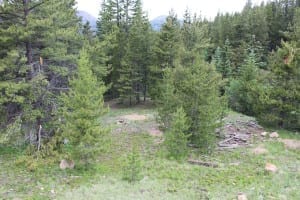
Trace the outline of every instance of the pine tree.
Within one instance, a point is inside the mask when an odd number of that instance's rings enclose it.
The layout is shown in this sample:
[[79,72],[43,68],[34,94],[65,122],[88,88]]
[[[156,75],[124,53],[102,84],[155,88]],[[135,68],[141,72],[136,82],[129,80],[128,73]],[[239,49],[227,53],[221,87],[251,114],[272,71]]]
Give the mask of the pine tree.
[[194,43],[194,34],[192,32],[192,19],[190,11],[187,9],[184,14],[183,24],[181,28],[181,32],[183,43],[186,49],[190,51],[195,44]]
[[72,158],[77,158],[84,162],[84,164],[88,164],[97,154],[100,150],[104,150],[107,144],[108,130],[101,126],[98,119],[107,112],[107,108],[104,105],[103,95],[106,89],[102,82],[99,82],[92,72],[92,68],[87,51],[84,49],[81,51],[78,63],[78,70],[75,76],[70,81],[70,89],[68,93],[62,95],[63,111],[63,116],[65,121],[63,131],[63,137],[69,141],[68,145],[72,147],[71,154]]
[[[1,53],[0,66],[0,89],[2,92],[0,99],[0,115],[1,127],[5,127],[9,122],[9,121],[17,119],[18,115],[21,114],[22,107],[25,103],[29,91],[30,85],[26,81],[26,70],[27,70],[25,57],[22,56],[22,52],[15,50],[11,49],[10,51],[8,48],[6,53]],[[0,37],[2,40],[5,37]]]
[[203,20],[195,14],[192,20],[191,18],[191,14],[186,11],[185,17],[183,25],[181,29],[181,37],[183,45],[184,48],[180,54],[183,54],[179,57],[181,58],[181,63],[184,65],[194,64],[196,58],[200,55],[205,55],[207,51],[210,47],[210,40],[208,26],[207,22]]
[[[129,31],[132,23],[132,10],[134,5],[134,1],[130,0],[109,0],[102,3],[102,9],[99,15],[98,26],[98,37],[102,40],[106,40],[108,39],[113,43],[108,55],[110,58],[109,63],[112,67],[109,75],[108,76],[108,80],[111,84],[110,91],[109,91],[111,98],[116,98],[122,96],[121,98],[122,101],[124,94],[133,93],[129,91],[132,87],[130,81],[131,76],[129,72],[131,67],[129,62],[127,58],[129,45],[128,44]],[[111,38],[115,38],[115,40],[111,40]]]
[[101,10],[99,14],[99,17],[97,21],[97,35],[100,40],[103,40],[105,36],[105,35],[110,34],[113,29],[114,25],[116,24],[114,20],[115,20],[113,9],[113,1],[109,0],[104,0],[101,5]]
[[192,135],[189,138],[190,142],[201,148],[205,151],[212,151],[215,137],[214,133],[215,129],[218,125],[218,121],[220,120],[224,104],[224,100],[219,97],[220,78],[214,67],[204,62],[202,59],[198,58],[194,64],[188,67],[177,66],[173,69],[166,70],[160,98],[158,102],[159,106],[159,115],[163,125],[167,128],[170,128],[172,119],[171,114],[175,112],[177,108],[182,107],[186,113],[190,127],[188,131]]
[[271,73],[269,77],[269,87],[267,91],[267,98],[262,103],[263,107],[258,114],[258,116],[261,121],[273,126],[275,126],[287,129],[300,130],[300,110],[299,106],[300,96],[300,81],[300,67],[300,56],[299,45],[298,48],[295,41],[290,43],[283,43],[281,48],[275,53],[270,57],[270,67]]
[[[217,47],[213,60],[214,63],[218,72],[221,73],[222,77],[222,79],[230,78],[231,76],[231,72],[232,70],[230,58],[226,57],[228,56],[228,53],[224,51],[221,47]],[[225,48],[226,50],[226,47]]]
[[162,69],[169,67],[175,67],[176,60],[179,55],[180,43],[180,25],[177,16],[174,12],[175,11],[170,11],[169,15],[166,20],[166,23],[162,26],[156,50],[156,55],[158,59],[159,64]]
[[1,108],[1,113],[4,119],[0,121],[4,123],[4,127],[8,121],[11,121],[21,114],[27,102],[30,91],[30,85],[28,82],[28,72],[33,61],[31,37],[32,39],[32,32],[28,20],[33,15],[34,7],[38,8],[41,4],[29,1],[18,1],[12,2],[8,1],[4,1],[0,8],[0,36],[1,40],[0,44],[1,48],[0,53],[1,64],[0,71],[0,87],[2,92],[0,108]]
[[90,43],[91,43],[94,37],[94,34],[92,30],[91,29],[90,23],[88,20],[87,22],[83,24],[82,31],[82,33],[85,39]]
[[236,73],[236,70],[234,65],[232,61],[233,55],[232,48],[229,39],[226,39],[223,49],[224,49],[224,65],[222,70],[221,68],[221,73],[224,74],[224,77],[228,78],[232,76]]
[[[128,42],[128,49],[126,57],[127,57],[128,63],[127,71],[124,74],[120,73],[120,78],[129,79],[130,84],[129,85],[128,91],[123,92],[119,93],[124,96],[130,96],[129,98],[135,97],[137,103],[140,103],[140,98],[143,94],[145,102],[147,90],[148,85],[149,69],[151,53],[151,40],[150,25],[142,10],[142,5],[140,0],[137,0],[133,11],[132,24],[129,31]],[[124,86],[127,84],[123,84]]]
[[176,112],[173,114],[170,128],[167,131],[164,142],[165,145],[168,153],[168,157],[171,158],[175,158],[173,159],[180,160],[186,158],[188,153],[187,144],[188,146],[188,137],[190,136],[187,132],[189,129],[188,120],[184,110],[181,106],[180,108],[177,108]]
[[252,115],[252,117],[255,113],[254,111],[254,107],[257,103],[257,101],[258,93],[257,95],[259,85],[257,80],[259,71],[258,72],[258,67],[256,55],[255,55],[253,49],[249,54],[245,62],[239,70],[239,74],[237,79],[231,81],[229,87],[227,91],[227,94],[229,98],[229,103],[232,108],[237,111],[245,114]]
[[81,44],[81,40],[79,34],[79,21],[74,8],[75,0],[60,1],[56,0],[52,1],[37,1],[25,0],[23,1],[4,1],[4,3],[0,8],[1,21],[0,25],[1,44],[1,59],[7,60],[3,64],[2,68],[4,73],[8,73],[2,81],[8,83],[9,81],[14,83],[16,88],[12,90],[8,88],[4,85],[3,89],[9,91],[19,98],[18,102],[8,101],[0,105],[4,111],[8,108],[7,121],[12,119],[17,116],[11,116],[10,111],[22,117],[22,131],[27,135],[36,133],[37,140],[39,140],[38,131],[42,125],[44,134],[52,135],[54,131],[49,122],[50,122],[57,109],[57,91],[67,88],[67,77],[74,67],[75,63],[76,55]]
[[[102,4],[97,23],[97,36],[99,40],[102,45],[100,45],[102,48],[99,53],[104,54],[106,57],[105,65],[108,66],[108,73],[106,74],[105,83],[107,85],[109,85],[109,89],[106,94],[111,98],[117,97],[117,91],[115,87],[116,83],[118,79],[118,73],[116,69],[116,60],[118,60],[118,56],[117,52],[119,44],[118,43],[119,39],[120,27],[119,28],[120,20],[119,16],[120,10],[119,1],[106,0],[102,2]],[[95,53],[94,59],[98,57]]]
[[131,152],[127,155],[127,160],[126,158],[125,165],[123,171],[123,179],[131,183],[133,183],[139,181],[143,178],[142,171],[142,166],[140,153],[138,148],[136,144],[132,144],[134,145],[132,148]]
[[160,90],[161,84],[163,77],[163,71],[167,68],[174,68],[176,64],[180,62],[179,56],[182,49],[182,45],[180,35],[180,25],[176,15],[172,9],[167,18],[165,23],[162,27],[160,32],[158,36],[158,40],[155,46],[154,50],[156,59],[153,66],[151,68],[151,81],[152,85],[150,93],[151,97],[154,99],[161,94]]
[[293,25],[290,32],[285,36],[290,39],[290,42],[282,42],[281,47],[275,52],[273,52],[269,58],[269,66],[270,72],[266,78],[265,89],[260,98],[260,104],[256,108],[257,115],[259,120],[269,125],[292,130],[300,130],[300,111],[299,107],[300,95],[300,73],[299,75],[300,70],[299,66],[300,60],[300,44],[299,40],[300,14],[299,9],[296,9],[293,21]]
[[295,13],[293,21],[292,34],[292,40],[296,41],[299,48],[300,44],[300,41],[299,43],[300,39],[300,2],[299,5],[297,9],[296,8]]
[[135,98],[137,103],[140,101],[140,97],[143,93],[145,99],[147,91],[148,77],[149,54],[151,42],[150,37],[150,25],[142,10],[142,5],[140,0],[129,0],[115,1],[112,0],[108,1],[104,1],[102,5],[102,9],[99,16],[98,25],[98,35],[101,41],[109,40],[111,48],[106,54],[110,59],[106,62],[111,65],[111,70],[108,76],[108,81],[112,84],[109,92],[112,98],[118,97],[123,103],[127,102],[131,105]]

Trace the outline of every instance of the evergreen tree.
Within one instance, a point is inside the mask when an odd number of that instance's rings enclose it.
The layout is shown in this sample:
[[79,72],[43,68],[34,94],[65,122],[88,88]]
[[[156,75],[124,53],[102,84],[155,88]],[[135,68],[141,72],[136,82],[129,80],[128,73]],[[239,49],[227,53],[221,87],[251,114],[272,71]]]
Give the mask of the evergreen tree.
[[[22,131],[27,135],[31,134],[31,138],[33,138],[32,134],[36,134],[37,142],[39,139],[38,132],[41,126],[43,126],[42,134],[53,135],[54,129],[49,123],[55,114],[57,105],[56,92],[67,87],[67,77],[74,67],[76,55],[80,46],[79,25],[79,20],[74,9],[75,1],[71,0],[63,1],[35,1],[27,0],[23,1],[4,1],[4,3],[0,8],[1,24],[0,22],[1,48],[1,59],[7,60],[2,65],[3,73],[9,73],[0,80],[8,83],[10,80],[16,89],[9,89],[4,83],[2,89],[19,98],[18,102],[15,101],[3,102],[0,107],[8,118],[4,121],[10,121],[18,115],[22,115]],[[8,107],[16,116],[11,116],[11,114],[6,112]],[[2,48],[3,47],[7,48],[7,51]]]
[[113,9],[113,1],[109,0],[103,0],[102,4],[101,5],[101,10],[99,14],[99,17],[97,21],[97,35],[100,40],[104,39],[105,35],[110,34],[114,29],[114,25],[116,24]]
[[217,70],[222,75],[222,79],[230,78],[232,74],[232,66],[230,58],[231,54],[229,47],[229,42],[227,42],[223,51],[223,48],[219,47],[216,50],[213,60]]
[[92,30],[91,31],[91,27],[89,21],[87,21],[87,22],[83,24],[82,31],[82,33],[85,39],[91,43],[94,37],[94,34]]
[[131,78],[133,94],[135,95],[136,101],[138,104],[140,101],[140,97],[143,95],[145,102],[146,98],[148,85],[149,81],[148,82],[149,74],[149,68],[151,57],[151,32],[149,20],[144,15],[142,9],[142,5],[140,0],[137,0],[135,7],[133,11],[134,15],[133,16],[133,22],[129,32],[129,42],[128,57],[132,72],[133,77]]
[[226,39],[223,49],[224,53],[224,65],[222,69],[221,68],[221,73],[225,76],[222,76],[226,78],[234,76],[236,72],[236,68],[233,63],[232,61],[233,59],[233,53],[230,41],[228,40],[230,39]]
[[183,45],[184,48],[180,54],[183,54],[179,57],[181,58],[181,63],[184,65],[188,65],[194,63],[196,58],[200,55],[205,55],[207,50],[211,45],[210,44],[210,40],[208,28],[208,24],[203,20],[195,14],[192,20],[190,18],[191,14],[189,14],[187,10],[186,13],[186,18],[181,29],[181,37]]
[[34,4],[30,1],[16,1],[12,2],[8,1],[4,1],[0,8],[0,36],[1,40],[0,44],[1,48],[0,52],[1,66],[0,87],[3,95],[1,97],[1,113],[3,117],[2,126],[5,126],[7,122],[11,121],[20,114],[26,105],[30,91],[30,85],[28,82],[28,72],[33,61],[32,48],[31,40],[33,31],[28,31],[32,28],[28,23],[29,18],[33,15],[34,7],[38,8],[41,4]]
[[291,39],[294,41],[296,41],[298,48],[300,45],[300,41],[299,43],[300,39],[300,6],[298,6],[298,7],[295,11],[295,13],[293,21],[293,25],[291,33],[292,33]]
[[281,48],[275,53],[270,57],[270,65],[271,73],[269,77],[269,87],[266,93],[267,98],[264,99],[260,108],[258,116],[260,120],[270,125],[288,129],[300,130],[300,110],[299,106],[300,98],[300,73],[300,64],[300,54],[299,47],[296,46],[296,41],[291,43],[283,43]]
[[192,32],[192,17],[190,11],[187,9],[184,14],[183,24],[181,28],[181,32],[183,43],[186,49],[190,51],[195,44],[194,43],[194,34]]
[[258,65],[256,61],[256,54],[255,56],[253,49],[249,54],[247,60],[246,58],[245,62],[239,70],[239,74],[237,79],[231,81],[228,89],[227,94],[229,98],[229,103],[232,108],[237,111],[240,112],[250,115],[254,115],[254,107],[257,102],[256,103],[257,95],[257,90],[258,84],[257,80],[258,74]]
[[279,48],[277,52],[273,52],[269,59],[269,66],[270,72],[266,78],[267,81],[265,89],[260,96],[260,103],[256,107],[257,116],[260,121],[270,125],[293,130],[300,130],[300,108],[299,110],[300,92],[299,84],[300,76],[300,70],[299,66],[300,60],[300,50],[299,52],[300,44],[299,39],[300,15],[299,8],[296,8],[293,23],[293,25],[290,32],[285,36],[291,40],[290,42],[282,42],[281,48]]
[[188,146],[188,139],[189,135],[187,134],[188,128],[189,130],[188,120],[184,110],[181,106],[179,109],[178,107],[176,111],[173,115],[172,118],[171,125],[166,134],[164,142],[166,146],[169,158],[173,158],[177,160],[180,160],[186,158],[188,153],[187,144]]
[[78,63],[78,70],[75,76],[70,81],[70,89],[68,93],[62,95],[63,111],[63,115],[65,122],[63,130],[63,137],[69,141],[67,145],[71,146],[71,154],[72,158],[77,158],[84,162],[84,164],[88,164],[97,154],[100,150],[104,150],[107,144],[108,130],[100,125],[98,119],[107,112],[107,108],[104,105],[103,95],[105,91],[105,87],[102,82],[99,82],[92,72],[92,68],[87,51],[84,49],[81,51]]
[[179,61],[180,52],[182,48],[182,45],[180,35],[180,25],[176,15],[172,9],[167,18],[165,23],[162,27],[160,32],[158,36],[157,42],[154,50],[156,59],[153,66],[151,68],[151,81],[152,85],[150,93],[153,99],[157,98],[161,94],[160,89],[163,77],[163,71],[167,68],[174,68]]
[[156,50],[156,54],[158,62],[158,65],[163,69],[169,67],[175,67],[177,57],[179,56],[179,50],[181,47],[180,41],[181,41],[179,32],[180,30],[180,25],[176,15],[174,11],[170,11],[168,18],[167,16],[166,22],[162,27],[160,32],[157,46]]
[[212,151],[215,137],[214,133],[215,129],[218,125],[218,121],[220,120],[224,103],[223,99],[219,97],[220,78],[214,67],[206,63],[200,59],[197,59],[195,63],[188,67],[177,66],[173,69],[167,70],[164,78],[164,82],[161,95],[158,103],[160,104],[159,115],[162,121],[162,123],[166,128],[170,128],[172,119],[171,114],[175,112],[177,108],[182,107],[187,115],[188,121],[191,125],[188,131],[192,135],[189,138],[190,142],[206,151]]
[[[119,87],[120,94],[125,98],[129,96],[130,105],[134,96],[138,104],[140,101],[140,97],[143,95],[145,102],[148,84],[149,70],[151,52],[151,38],[150,25],[147,18],[143,14],[141,1],[137,0],[133,12],[132,24],[129,31],[128,42],[128,49],[126,57],[127,59],[128,65],[123,73],[120,73],[120,78],[123,82],[123,86]],[[121,88],[124,91],[120,91]],[[126,87],[124,90],[124,86]]]
[[108,55],[110,58],[109,63],[112,67],[109,75],[108,76],[108,80],[111,84],[110,90],[109,92],[112,98],[120,97],[121,101],[125,98],[124,94],[132,93],[132,86],[128,77],[131,77],[130,73],[128,73],[130,70],[130,64],[127,58],[129,45],[128,42],[129,32],[132,22],[132,11],[136,1],[128,0],[109,0],[102,3],[102,9],[100,12],[98,23],[98,36],[101,40],[105,40],[113,38],[116,40],[109,40],[113,43]]
[[[222,78],[226,77],[227,73],[228,72],[221,69],[225,66],[224,61],[224,53],[221,47],[217,47],[217,48],[214,55],[213,60],[214,65],[215,63],[216,69],[216,70],[222,74]],[[224,71],[223,73],[221,72]]]
[[134,144],[132,144],[136,146],[133,146],[131,151],[127,156],[127,160],[126,158],[125,165],[123,171],[123,179],[131,183],[133,183],[139,181],[143,178],[142,171],[142,166],[140,153],[138,147],[137,149],[137,145]]

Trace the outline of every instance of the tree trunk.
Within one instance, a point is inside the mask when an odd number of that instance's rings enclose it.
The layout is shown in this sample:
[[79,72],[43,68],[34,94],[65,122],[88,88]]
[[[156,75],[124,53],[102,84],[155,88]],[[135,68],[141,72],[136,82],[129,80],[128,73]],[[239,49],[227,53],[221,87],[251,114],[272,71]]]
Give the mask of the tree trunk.
[[27,41],[26,44],[26,54],[27,62],[26,62],[29,66],[33,61],[32,50],[32,46],[30,41]]
[[140,102],[140,85],[139,82],[136,86],[136,101],[138,105]]
[[146,102],[147,87],[147,72],[145,72],[144,75],[144,81],[143,85],[144,83],[143,92],[144,102]]
[[132,98],[130,94],[130,107],[132,104]]
[[[28,65],[32,63],[33,62],[32,51],[32,47],[31,43],[30,38],[27,38],[25,42],[26,54],[27,62],[26,62]],[[30,0],[23,0],[24,17],[24,21],[25,23],[24,25],[26,28],[27,24],[27,19],[30,11],[29,6]]]

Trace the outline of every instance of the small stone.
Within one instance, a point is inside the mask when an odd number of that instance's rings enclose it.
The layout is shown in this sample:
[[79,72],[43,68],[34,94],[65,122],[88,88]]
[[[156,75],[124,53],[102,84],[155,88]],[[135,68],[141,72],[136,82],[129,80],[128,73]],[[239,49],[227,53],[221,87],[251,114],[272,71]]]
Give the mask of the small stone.
[[60,169],[64,170],[68,168],[70,169],[74,169],[75,165],[74,161],[70,160],[72,161],[68,161],[63,159],[64,160],[61,160],[59,167],[60,165]]
[[63,141],[63,142],[66,146],[69,142],[69,141],[66,137]]
[[267,163],[265,167],[265,170],[271,172],[275,173],[276,171],[277,173],[278,169],[274,164],[268,163]]
[[268,134],[268,132],[263,132],[262,131],[261,136],[266,137]]
[[270,138],[279,138],[279,134],[277,132],[273,132],[270,134]]
[[240,162],[233,162],[235,163],[231,163],[228,165],[233,166],[239,166],[240,164]]
[[61,160],[60,165],[59,164],[60,169],[65,170],[68,166],[68,162],[65,160]]
[[126,122],[122,119],[119,119],[117,122],[118,125],[121,125],[125,123]]
[[73,160],[72,159],[69,163],[69,169],[74,169],[75,165],[75,164]]
[[239,193],[237,197],[237,200],[247,200],[247,196],[245,194],[241,193]]
[[49,192],[51,192],[51,194],[55,194],[55,191],[53,189]]
[[252,154],[253,153],[256,155],[261,155],[269,153],[268,152],[268,150],[263,147],[259,146],[257,147],[256,148],[252,150]]

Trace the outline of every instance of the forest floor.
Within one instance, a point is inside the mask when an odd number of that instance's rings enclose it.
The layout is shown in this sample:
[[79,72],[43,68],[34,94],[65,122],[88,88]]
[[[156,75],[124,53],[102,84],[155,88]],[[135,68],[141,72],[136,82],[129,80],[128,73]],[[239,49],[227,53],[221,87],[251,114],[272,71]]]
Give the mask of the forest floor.
[[[93,169],[85,170],[78,168],[71,170],[60,170],[59,163],[53,164],[44,163],[32,172],[24,165],[16,165],[24,152],[11,148],[0,146],[0,199],[102,199],[176,199],[180,200],[203,199],[236,199],[239,194],[244,194],[250,199],[300,199],[300,151],[299,146],[300,134],[276,129],[279,138],[270,136],[275,130],[266,130],[258,125],[253,118],[232,112],[224,119],[224,126],[218,130],[219,140],[217,150],[210,155],[200,155],[196,149],[191,148],[189,160],[200,161],[200,165],[186,161],[178,162],[165,159],[163,148],[163,134],[156,121],[156,110],[150,105],[129,108],[125,108],[114,105],[106,116],[102,119],[102,123],[111,127],[113,138],[110,151],[103,155],[96,161]],[[121,179],[124,173],[124,164],[134,145],[140,150],[141,171],[142,179],[134,184]],[[277,166],[275,172],[270,172],[265,169],[270,164]],[[206,166],[202,163],[214,164]]]

